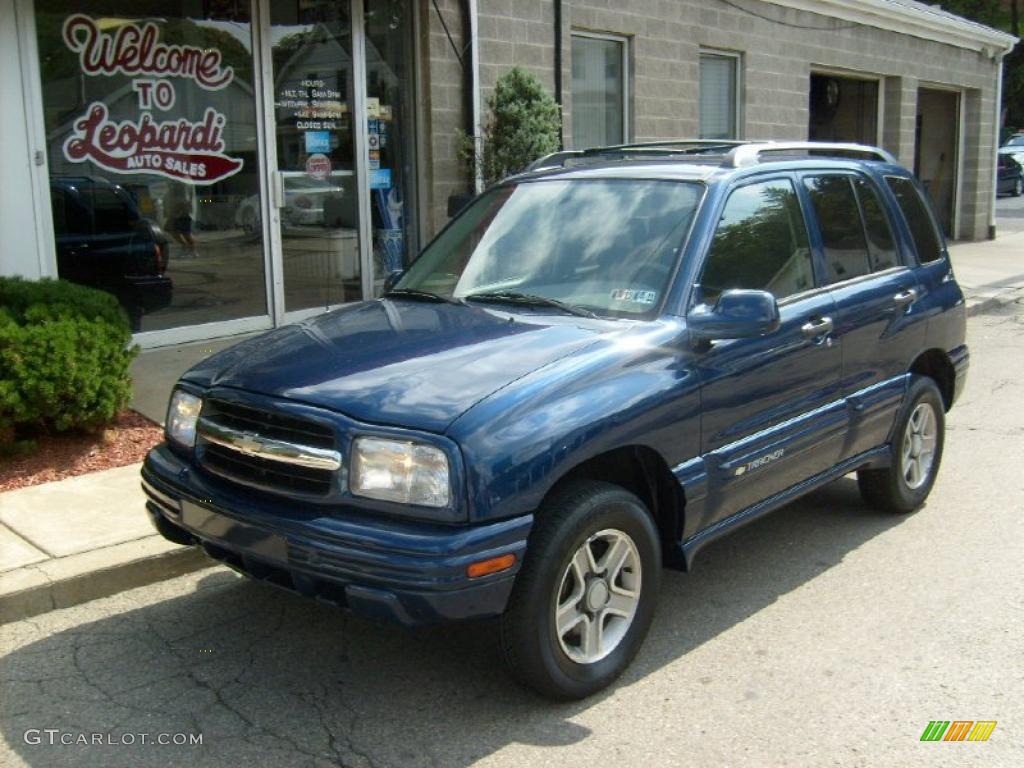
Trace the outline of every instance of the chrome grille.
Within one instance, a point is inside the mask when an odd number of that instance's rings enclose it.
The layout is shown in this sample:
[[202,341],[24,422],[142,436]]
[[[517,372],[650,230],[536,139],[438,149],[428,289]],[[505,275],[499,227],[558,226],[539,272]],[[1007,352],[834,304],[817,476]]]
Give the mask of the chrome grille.
[[211,472],[239,483],[289,495],[324,496],[330,492],[336,473],[341,467],[341,456],[336,449],[333,429],[328,425],[304,418],[217,399],[208,399],[204,402],[197,429],[197,458],[201,466]]

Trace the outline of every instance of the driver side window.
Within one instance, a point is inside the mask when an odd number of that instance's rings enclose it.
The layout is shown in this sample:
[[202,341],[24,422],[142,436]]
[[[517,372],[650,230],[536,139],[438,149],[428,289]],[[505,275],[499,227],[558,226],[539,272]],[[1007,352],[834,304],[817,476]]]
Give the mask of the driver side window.
[[793,183],[788,179],[774,179],[740,187],[730,194],[713,238],[700,281],[700,300],[712,305],[724,290],[738,288],[770,291],[778,300],[815,287],[811,253],[805,224]]

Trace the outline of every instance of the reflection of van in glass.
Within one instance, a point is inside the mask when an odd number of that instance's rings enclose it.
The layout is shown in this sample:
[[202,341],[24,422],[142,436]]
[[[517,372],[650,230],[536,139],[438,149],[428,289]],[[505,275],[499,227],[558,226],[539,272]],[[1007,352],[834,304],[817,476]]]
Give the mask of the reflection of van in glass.
[[50,180],[59,277],[63,279],[107,291],[115,295],[128,313],[134,330],[140,330],[142,315],[168,306],[171,301],[173,286],[171,278],[165,275],[169,252],[169,238],[157,225],[142,216],[132,196],[121,186],[101,179],[84,176],[54,176]]

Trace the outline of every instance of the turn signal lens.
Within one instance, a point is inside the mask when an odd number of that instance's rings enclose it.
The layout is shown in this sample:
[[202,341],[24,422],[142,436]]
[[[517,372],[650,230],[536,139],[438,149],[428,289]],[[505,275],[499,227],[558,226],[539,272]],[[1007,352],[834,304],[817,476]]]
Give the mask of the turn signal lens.
[[516,561],[516,556],[513,554],[507,554],[492,558],[472,564],[467,567],[467,573],[470,578],[475,578],[499,572],[512,567]]

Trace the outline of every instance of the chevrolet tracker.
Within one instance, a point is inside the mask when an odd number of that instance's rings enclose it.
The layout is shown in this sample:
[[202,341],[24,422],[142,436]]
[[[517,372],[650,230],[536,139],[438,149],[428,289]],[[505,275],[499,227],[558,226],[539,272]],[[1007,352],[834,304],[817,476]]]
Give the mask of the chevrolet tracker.
[[503,656],[516,679],[553,698],[581,698],[609,685],[636,654],[653,619],[662,566],[688,569],[703,544],[852,471],[866,503],[901,514],[919,508],[933,487],[942,456],[945,415],[962,390],[968,366],[964,302],[940,231],[918,183],[884,151],[854,144],[677,142],[558,153],[477,197],[400,274],[390,276],[384,295],[243,341],[184,373],[171,395],[164,443],[149,452],[142,471],[148,512],[164,537],[194,545],[243,573],[354,611],[408,625],[497,617]]

